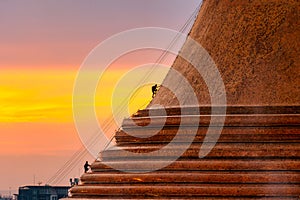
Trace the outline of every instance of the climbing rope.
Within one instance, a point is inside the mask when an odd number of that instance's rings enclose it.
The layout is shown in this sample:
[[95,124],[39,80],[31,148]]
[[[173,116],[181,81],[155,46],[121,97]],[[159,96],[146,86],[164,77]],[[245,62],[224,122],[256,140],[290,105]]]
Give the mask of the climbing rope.
[[[67,175],[77,166],[76,164],[81,160],[88,154],[88,150],[82,145],[71,157],[51,178],[47,182],[47,184],[57,184],[66,179]],[[137,87],[148,79],[160,63],[162,63],[167,58],[169,51],[176,43],[180,37],[180,33],[184,33],[188,28],[191,29],[191,24],[195,19],[202,5],[202,0],[199,5],[185,23],[182,27],[179,32],[176,36],[171,42],[167,49],[161,54],[154,64],[149,72],[137,83]],[[104,126],[103,131],[106,132],[113,125],[114,119],[112,115],[103,122]],[[95,145],[99,136],[99,131],[97,130],[88,141],[86,145],[90,146]],[[127,101],[123,101],[118,108],[116,114],[119,114],[123,112],[123,110],[127,108],[126,105]],[[104,150],[110,145],[114,138],[114,134],[110,135],[109,140],[105,145]],[[130,98],[135,99],[139,93],[138,91]],[[146,102],[141,108],[145,106],[149,102]],[[130,97],[129,95],[125,99]],[[133,102],[131,101],[129,105]]]

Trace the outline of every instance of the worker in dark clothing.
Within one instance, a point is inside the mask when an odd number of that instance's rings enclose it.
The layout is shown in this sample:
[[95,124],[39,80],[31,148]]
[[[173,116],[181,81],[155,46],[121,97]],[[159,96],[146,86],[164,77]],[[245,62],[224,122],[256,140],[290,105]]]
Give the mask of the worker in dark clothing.
[[72,178],[70,178],[70,185],[73,186],[74,186],[74,183]]
[[91,165],[88,163],[88,162],[87,160],[84,166],[84,170],[86,174],[89,169]]
[[74,178],[74,184],[77,185],[79,184],[79,178]]
[[152,97],[153,99],[156,94],[158,87],[156,83],[153,87],[152,85]]

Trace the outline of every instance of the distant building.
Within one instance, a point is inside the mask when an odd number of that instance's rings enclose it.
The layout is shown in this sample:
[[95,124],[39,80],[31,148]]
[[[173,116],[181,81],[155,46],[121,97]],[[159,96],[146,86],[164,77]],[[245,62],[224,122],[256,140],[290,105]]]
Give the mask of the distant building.
[[27,186],[19,187],[19,189],[18,200],[57,200],[61,198],[64,198],[68,196],[68,190],[71,188],[67,186],[52,186],[46,185],[44,186]]

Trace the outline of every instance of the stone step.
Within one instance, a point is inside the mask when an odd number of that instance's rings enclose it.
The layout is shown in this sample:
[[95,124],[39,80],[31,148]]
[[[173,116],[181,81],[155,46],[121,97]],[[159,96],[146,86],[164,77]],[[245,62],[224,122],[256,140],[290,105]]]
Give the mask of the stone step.
[[[252,145],[259,144],[264,144],[268,143],[273,145],[282,144],[296,144],[300,145],[300,141],[295,139],[295,140],[289,139],[291,140],[284,139],[281,141],[278,140],[270,141],[259,138],[260,140],[253,142],[252,142],[248,140],[247,142],[246,138],[239,141],[238,141],[219,139],[217,143],[220,144],[241,144],[239,143],[248,144],[254,144]],[[163,142],[157,141],[152,142],[146,141],[141,142],[139,141],[129,141],[125,142],[118,143],[118,147],[122,148],[126,148],[137,147],[137,148],[142,147],[140,148],[147,147],[158,147],[162,148],[170,143],[170,141],[161,141]],[[186,138],[184,138],[178,142],[176,141],[172,141],[172,143],[180,145],[181,144],[187,143],[188,142],[183,140]],[[192,143],[201,147],[203,140],[199,141],[195,140]],[[207,138],[206,142],[211,143],[213,143],[213,138]]]
[[[131,152],[141,151],[141,150],[145,152],[149,152],[158,150],[168,145],[170,143],[168,142],[161,142],[157,141],[157,142],[150,143],[152,142],[138,142],[132,143],[130,142],[126,143],[122,143],[122,145],[117,146],[121,148]],[[247,145],[258,146],[269,144],[274,146],[279,145],[284,145],[288,146],[293,145],[300,145],[300,143],[296,141],[286,141],[284,142],[280,141],[268,142],[270,141],[252,142],[246,141],[238,142],[232,141],[224,142],[220,142],[220,140],[216,143],[219,145],[240,145],[238,144],[249,146]],[[201,141],[197,142],[193,141],[192,145],[197,147],[199,148],[202,146],[203,142]],[[172,141],[172,145],[177,145],[179,146],[183,144],[186,144],[187,142],[176,141]],[[212,139],[207,141],[208,145],[213,143]]]
[[[300,132],[298,128],[287,128],[284,132],[281,128],[275,127],[259,128],[255,127],[245,128],[231,128],[225,127],[222,132],[218,140],[220,142],[300,142]],[[131,143],[135,145],[139,145],[141,143],[169,143],[177,134],[177,128],[165,128],[161,130],[147,129],[142,131],[140,130],[121,130],[117,132],[115,138],[118,145],[125,145]],[[207,128],[191,129],[183,129],[183,134],[178,135],[180,141],[184,142],[187,141],[187,138],[194,137],[194,142],[202,142],[205,136],[208,141],[213,141],[218,135],[218,129],[210,129],[211,132],[208,136],[207,132]],[[197,132],[195,136],[195,131]]]
[[[298,196],[292,197],[282,197],[284,196],[278,197],[237,197],[216,197],[210,196],[209,199],[216,200],[259,200],[299,200],[299,198]],[[173,200],[180,200],[184,199],[195,200],[199,200],[203,199],[207,200],[209,198],[207,197],[185,197],[181,196],[180,198],[175,198],[177,197],[171,198]],[[151,197],[153,198],[147,197],[147,200],[158,200],[156,199],[163,200],[171,200],[167,197],[157,197],[159,198]],[[87,200],[92,198],[82,197],[77,197],[79,198],[72,197],[72,200]],[[124,196],[120,199],[125,200],[127,200],[142,199],[138,197],[136,198],[128,197],[124,197]],[[115,199],[117,198],[102,197],[101,200],[108,200]],[[64,198],[60,200],[66,200]],[[98,196],[97,199],[100,199]]]
[[[172,163],[159,171],[187,171],[185,172],[194,171],[269,171],[291,171],[300,172],[300,159],[236,159],[226,159],[222,158],[218,159],[206,159],[190,160],[178,160]],[[138,169],[151,170],[157,164],[159,165],[164,162],[160,160],[142,161],[134,161],[129,161],[124,162],[120,161],[113,161],[107,162],[95,161],[91,167],[93,172],[97,172],[112,171],[116,172],[118,171],[108,166],[114,166],[119,169],[123,169],[127,171],[135,171]]]
[[285,127],[289,126],[294,127],[300,127],[300,114],[273,114],[269,115],[265,114],[260,114],[258,115],[226,115],[224,125],[223,122],[224,116],[219,116],[203,115],[199,116],[195,115],[169,116],[145,117],[136,117],[128,119],[124,119],[122,126],[122,129],[126,130],[131,129],[140,129],[142,130],[148,127],[179,127],[179,125],[182,127],[206,127],[210,126],[215,127]]
[[[248,115],[255,114],[300,114],[300,107],[298,106],[227,106],[226,109],[226,113],[229,114],[246,114]],[[199,114],[199,112],[193,107],[185,107],[181,108],[175,107],[169,107],[171,108],[161,109],[155,108],[139,110],[131,117],[145,117],[149,116],[149,111],[151,114],[151,116],[161,116],[166,114],[169,116],[176,115],[180,115],[183,113],[187,113],[191,115],[195,114]],[[210,115],[212,107],[208,106],[203,106],[198,108],[198,111],[199,109],[201,115]],[[214,107],[214,110],[216,114],[223,114],[224,112],[224,107]]]
[[81,178],[81,182],[85,185],[102,184],[131,184],[131,185],[143,183],[147,184],[154,183],[154,184],[159,183],[163,184],[165,183],[169,185],[176,184],[184,184],[219,183],[266,183],[272,184],[279,183],[283,184],[284,183],[290,184],[288,183],[300,184],[300,172],[288,172],[284,171],[270,172],[259,172],[255,171],[247,172],[213,172],[207,171],[209,172],[154,172],[143,174],[129,173],[125,174],[105,173],[101,172],[84,174]]
[[93,197],[95,198],[100,197],[121,198],[119,197],[125,198],[130,196],[132,198],[143,197],[141,198],[154,197],[158,198],[163,197],[188,197],[190,196],[195,197],[199,197],[203,196],[207,197],[211,196],[228,197],[236,196],[234,197],[245,197],[249,196],[262,197],[299,197],[300,191],[300,184],[231,184],[207,184],[185,185],[177,185],[153,184],[149,185],[145,184],[138,185],[122,185],[121,187],[118,185],[113,186],[109,185],[93,186],[80,186],[74,187],[70,189],[72,196],[76,198],[81,197]]
[[[188,147],[187,151],[192,152],[198,152],[202,145],[213,146],[213,151],[217,151],[221,149],[226,151],[231,150],[253,151],[270,150],[268,151],[275,150],[280,150],[284,151],[288,150],[295,151],[300,151],[300,146],[298,142],[217,142],[216,144],[212,142],[202,143],[204,142],[192,142]],[[142,153],[150,152],[159,150],[163,148],[167,151],[175,151],[184,149],[189,143],[182,142],[177,140],[174,144],[168,144],[168,145],[156,143],[147,143],[142,146],[131,146],[133,145],[123,146],[118,148],[114,147],[109,148],[103,152],[100,153],[103,155],[108,154],[112,152],[127,151],[129,152]]]
[[[297,143],[217,143],[213,148],[211,152],[205,157],[210,158],[241,158],[239,157],[248,158],[300,158],[300,145]],[[180,143],[176,143],[162,149],[162,145],[152,145],[136,147],[125,147],[121,149],[115,148],[108,149],[101,153],[101,159],[106,161],[115,160],[121,160],[140,159],[144,160],[151,159],[149,160],[177,157],[177,155],[181,155],[180,159],[199,159],[199,151],[201,144],[192,143],[186,151],[184,145]],[[208,143],[210,145],[214,145],[212,144]],[[148,152],[153,152],[152,154]]]

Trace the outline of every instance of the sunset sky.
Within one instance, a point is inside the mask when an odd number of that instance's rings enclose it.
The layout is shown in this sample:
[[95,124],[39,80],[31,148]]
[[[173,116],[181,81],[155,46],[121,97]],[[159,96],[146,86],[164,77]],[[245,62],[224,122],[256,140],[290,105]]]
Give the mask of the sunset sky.
[[[1,169],[0,194],[8,194],[9,187],[14,193],[19,186],[41,182],[45,184],[81,146],[81,142],[79,138],[74,124],[72,110],[72,92],[78,71],[84,59],[95,46],[115,34],[132,28],[149,27],[161,27],[179,30],[196,8],[200,2],[199,0],[153,0],[149,1],[141,0],[6,0],[0,0],[0,150],[0,161]],[[99,94],[96,98],[97,115],[100,121],[109,117],[110,99],[105,99],[106,94],[110,96],[114,83],[126,72],[136,66],[156,61],[162,52],[151,50],[130,53],[114,62],[98,87],[105,88],[105,96]],[[85,161],[94,162],[91,156],[85,155],[77,164],[67,177],[57,184],[67,184],[70,177],[78,176],[83,173],[82,168]],[[150,88],[149,93],[145,92],[135,100],[133,110],[147,104],[151,99]],[[164,63],[171,64],[172,58]]]

